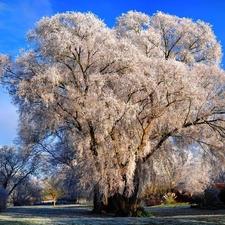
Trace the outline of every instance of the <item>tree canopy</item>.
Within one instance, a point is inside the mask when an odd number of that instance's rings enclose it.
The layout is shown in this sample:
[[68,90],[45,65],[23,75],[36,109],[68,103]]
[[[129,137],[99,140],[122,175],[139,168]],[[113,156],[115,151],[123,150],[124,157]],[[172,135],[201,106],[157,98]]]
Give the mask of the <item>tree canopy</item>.
[[121,196],[128,208],[123,208],[121,202],[116,198],[117,207],[127,215],[133,215],[136,210],[136,199],[143,164],[156,153],[172,145],[191,145],[200,146],[204,152],[214,156],[223,155],[225,129],[224,116],[225,111],[224,96],[224,71],[220,65],[222,55],[221,48],[212,30],[211,25],[199,20],[195,22],[187,18],[181,18],[160,12],[150,16],[140,12],[131,11],[118,17],[115,27],[109,29],[105,23],[92,13],[68,12],[42,18],[27,35],[29,49],[24,51],[14,60],[3,54],[0,58],[1,79],[13,97],[14,103],[18,105],[20,116],[19,134],[21,139],[21,144],[46,151],[59,161],[72,167],[76,165],[81,183],[84,187],[92,187],[92,190],[97,190],[99,199],[107,205],[109,197]]

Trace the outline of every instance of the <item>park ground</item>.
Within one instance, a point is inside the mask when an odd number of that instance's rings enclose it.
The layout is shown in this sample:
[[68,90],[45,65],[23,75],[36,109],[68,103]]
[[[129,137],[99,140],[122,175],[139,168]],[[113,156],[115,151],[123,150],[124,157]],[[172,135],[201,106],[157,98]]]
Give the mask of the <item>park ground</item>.
[[68,205],[60,206],[62,205],[54,207],[50,206],[9,207],[6,210],[0,213],[0,225],[70,225],[86,225],[90,224],[95,225],[100,225],[104,224],[111,225],[156,225],[154,224],[168,225],[172,224],[179,225],[197,225],[201,224],[210,225],[214,225],[225,224],[225,209],[219,210],[211,210],[191,208],[188,205],[184,206],[170,206],[164,207],[160,206],[154,207],[148,207],[145,209],[153,214],[154,218],[133,218],[119,217],[101,216],[92,214],[91,210],[92,210],[91,206],[72,205]]

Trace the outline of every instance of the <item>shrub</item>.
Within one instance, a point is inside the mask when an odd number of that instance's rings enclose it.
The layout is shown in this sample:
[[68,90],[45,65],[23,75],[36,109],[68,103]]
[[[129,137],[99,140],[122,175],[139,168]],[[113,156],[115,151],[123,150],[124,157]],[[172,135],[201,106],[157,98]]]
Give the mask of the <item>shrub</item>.
[[3,211],[1,210],[6,209],[7,203],[7,199],[8,195],[6,190],[0,187],[0,211]]
[[220,201],[224,204],[225,204],[225,188],[224,188],[220,190],[219,197]]
[[146,209],[144,207],[140,206],[137,208],[136,216],[139,217],[146,217],[153,218],[154,217],[150,212],[146,211]]
[[203,193],[197,193],[193,195],[192,195],[189,200],[190,205],[193,206],[199,206],[197,207],[203,206],[205,201],[205,197]]
[[204,193],[200,194],[193,195],[190,199],[190,203],[192,206],[196,205],[194,206],[218,209],[220,208],[224,208],[225,188],[221,189],[214,185],[209,185],[204,191]]
[[139,200],[145,205],[150,206],[158,205],[162,204],[164,200],[162,197],[172,189],[165,185],[154,184],[150,183],[146,185],[142,192]]
[[206,188],[204,192],[205,198],[205,205],[209,207],[217,207],[222,205],[222,203],[219,197],[220,193],[220,189],[216,187],[209,187],[207,188]]

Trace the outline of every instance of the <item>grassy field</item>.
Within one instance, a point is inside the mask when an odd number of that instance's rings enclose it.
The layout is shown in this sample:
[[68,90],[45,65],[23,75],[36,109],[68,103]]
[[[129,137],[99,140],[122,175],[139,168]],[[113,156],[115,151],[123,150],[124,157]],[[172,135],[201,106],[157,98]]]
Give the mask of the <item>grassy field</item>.
[[82,225],[86,224],[99,225],[105,224],[110,225],[123,225],[127,224],[140,225],[152,225],[156,224],[167,225],[173,224],[178,225],[197,225],[201,224],[210,225],[225,224],[225,210],[206,210],[190,208],[189,206],[185,206],[155,207],[151,207],[145,208],[154,215],[154,218],[132,218],[116,217],[98,216],[91,213],[91,207],[86,206],[74,205],[66,205],[64,206],[43,206],[21,207],[10,207],[5,211],[0,213],[0,225],[35,225],[39,224],[48,225]]

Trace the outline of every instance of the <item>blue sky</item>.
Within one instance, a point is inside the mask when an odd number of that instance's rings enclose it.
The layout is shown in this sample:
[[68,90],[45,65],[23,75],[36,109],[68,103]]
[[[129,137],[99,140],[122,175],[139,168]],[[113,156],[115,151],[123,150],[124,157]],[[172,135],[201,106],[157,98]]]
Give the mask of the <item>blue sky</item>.
[[[181,17],[186,17],[191,18],[195,21],[199,19],[212,24],[214,32],[223,47],[223,52],[225,52],[225,0],[141,0],[71,0],[0,0],[0,53],[15,55],[19,54],[19,49],[26,47],[25,35],[28,30],[34,27],[35,22],[39,21],[44,16],[51,16],[57,13],[68,11],[78,11],[85,12],[90,11],[96,14],[99,18],[103,19],[108,26],[112,27],[114,24],[117,17],[130,10],[140,11],[150,15],[160,11]],[[18,116],[17,117],[16,109],[11,103],[10,97],[3,91],[2,87],[0,87],[0,145],[11,145],[16,136]],[[222,63],[225,65],[225,56]]]

